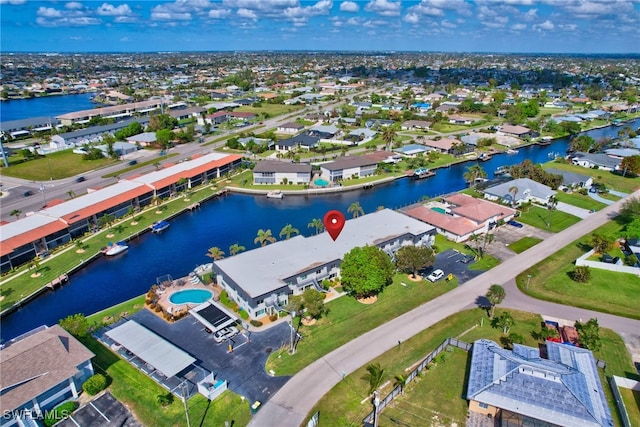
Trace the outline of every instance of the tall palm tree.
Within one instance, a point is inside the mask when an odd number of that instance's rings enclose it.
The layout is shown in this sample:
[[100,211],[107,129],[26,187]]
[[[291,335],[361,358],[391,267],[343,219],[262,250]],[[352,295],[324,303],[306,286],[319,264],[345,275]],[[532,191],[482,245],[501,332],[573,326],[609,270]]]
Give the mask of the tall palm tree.
[[206,256],[215,260],[219,260],[224,258],[225,253],[220,248],[216,247],[210,247]]
[[490,318],[493,318],[496,305],[502,302],[506,296],[505,290],[502,286],[497,284],[490,285],[490,287],[486,295],[486,299],[487,298],[491,304],[491,309]]
[[245,250],[246,249],[245,247],[238,244],[239,243],[235,243],[229,247],[229,252],[231,256],[235,255]]
[[318,218],[314,218],[308,225],[308,228],[313,228],[315,229],[315,233],[316,235],[323,231],[324,227],[322,220]]
[[519,190],[517,186],[511,186],[508,191],[512,196],[512,206],[515,206],[516,198],[517,194]]
[[475,187],[478,179],[483,179],[487,177],[487,173],[479,164],[475,164],[466,168],[466,172],[463,175],[464,180],[470,184],[468,185]]
[[347,211],[353,215],[353,218],[356,218],[361,215],[364,215],[364,211],[359,202],[354,202],[348,207]]
[[368,394],[372,393],[379,388],[383,381],[385,371],[380,364],[376,363],[374,364],[370,364],[366,366],[367,373],[361,378],[369,382],[369,389]]
[[10,212],[10,216],[15,216],[17,220],[18,219],[22,213],[22,211],[18,209],[15,209]]
[[386,151],[390,151],[392,145],[396,136],[396,132],[394,128],[392,126],[388,126],[383,130],[382,134],[382,138],[385,143],[385,147]]
[[271,230],[269,229],[265,230],[261,229],[259,229],[257,233],[257,237],[254,239],[254,243],[258,243],[262,246],[265,246],[270,243],[274,243],[276,240],[276,238],[272,236]]
[[284,235],[287,241],[290,238],[292,234],[299,234],[299,230],[295,228],[290,224],[288,224],[280,231],[279,236],[281,239]]

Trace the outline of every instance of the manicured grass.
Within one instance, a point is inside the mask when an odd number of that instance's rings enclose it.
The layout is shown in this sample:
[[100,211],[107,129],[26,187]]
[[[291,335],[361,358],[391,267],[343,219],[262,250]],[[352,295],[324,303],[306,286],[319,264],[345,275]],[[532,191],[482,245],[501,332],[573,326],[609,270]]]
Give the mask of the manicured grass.
[[559,232],[580,221],[580,218],[558,210],[550,210],[533,205],[523,209],[518,219],[519,221],[537,228],[550,231],[555,233]]
[[607,206],[605,204],[597,201],[587,195],[584,195],[577,192],[569,193],[558,191],[555,197],[558,201],[572,205],[584,209],[598,211]]
[[145,295],[141,295],[133,298],[120,304],[110,307],[106,309],[90,315],[86,315],[88,319],[93,323],[101,324],[105,318],[111,318],[116,319],[123,316],[130,315],[144,308],[145,299]]
[[[435,245],[440,253],[441,252],[452,249],[467,255],[475,256],[475,253],[463,243],[457,243],[449,240],[437,233],[435,240]],[[494,267],[500,263],[499,260],[485,253],[484,257],[475,261],[474,263],[470,264],[468,268],[472,270],[488,270]]]
[[[167,394],[166,390],[129,363],[119,357],[94,339],[90,338],[82,342],[97,355],[93,360],[93,365],[97,372],[106,373],[111,381],[109,389],[114,396],[128,407],[142,424],[150,426],[167,427],[186,425],[183,403],[175,397],[173,403],[164,408],[157,401],[158,395]],[[191,398],[187,403],[191,425],[210,426],[222,426],[226,420],[237,426],[247,425],[251,417],[248,400],[243,402],[239,396],[229,391],[210,403],[203,396],[198,394]]]
[[552,168],[573,172],[579,174],[593,177],[594,182],[603,183],[608,188],[627,193],[631,193],[636,189],[640,188],[640,177],[626,177],[607,171],[596,169],[585,168],[580,166],[555,161],[551,161],[542,165],[543,169]]
[[[449,425],[452,421],[464,426],[468,404],[464,397],[468,355],[458,349],[445,353],[444,360],[433,365],[405,389],[405,396],[398,397],[391,406],[381,413],[382,425],[431,425],[432,416],[437,413],[440,424]],[[480,338],[490,339],[500,344],[501,330],[491,328],[485,312],[479,308],[454,314],[406,341],[375,359],[370,363],[379,363],[385,370],[384,381],[391,381],[381,390],[381,399],[394,387],[394,376],[407,374],[411,368],[448,337],[456,337],[470,343]],[[322,398],[311,413],[320,410],[322,425],[357,425],[373,408],[367,396],[368,383],[362,378],[365,373],[365,365],[347,377]],[[601,328],[602,349],[594,357],[607,361],[607,376],[618,372],[622,376],[633,370],[633,365],[621,338],[612,331]],[[536,347],[540,343],[532,338],[531,332],[539,330],[542,319],[539,315],[515,310],[504,310],[498,307],[495,314],[508,311],[516,321],[510,332],[522,335],[527,346]],[[608,392],[608,397],[616,425],[620,425],[611,398]],[[603,387],[607,394],[608,386],[604,382]],[[391,422],[392,418],[399,422]]]
[[[632,274],[618,273],[603,270],[591,269],[591,280],[587,283],[581,284],[570,279],[569,273],[573,271],[575,259],[587,252],[590,248],[591,233],[556,251],[553,256],[546,259],[516,277],[517,283],[520,290],[536,298],[637,319],[640,319],[640,294],[638,290],[638,277]],[[620,237],[622,229],[620,225],[612,221],[597,229],[591,234],[599,234],[612,238]],[[527,275],[532,275],[527,289]]]
[[442,281],[434,284],[427,281],[413,282],[408,279],[406,274],[397,274],[394,278],[393,284],[389,286],[379,295],[376,304],[364,305],[351,296],[345,296],[328,303],[329,313],[313,326],[301,326],[300,331],[304,338],[299,342],[296,355],[289,355],[286,350],[274,352],[268,359],[266,370],[275,370],[277,375],[290,375],[297,372],[322,356],[370,330],[456,287],[457,278],[450,282]]
[[518,254],[523,252],[541,242],[543,240],[538,238],[534,237],[525,236],[517,241],[509,244],[509,248]]
[[297,111],[305,107],[295,105],[271,104],[263,102],[260,107],[248,106],[242,106],[237,109],[237,111],[246,112],[251,112],[257,114],[266,114],[268,119],[269,118]]
[[82,155],[73,153],[71,149],[48,154],[46,156],[31,160],[22,163],[12,164],[12,158],[9,158],[10,164],[9,168],[0,167],[0,175],[4,175],[23,179],[31,181],[45,181],[67,178],[92,170],[99,169],[106,166],[118,163],[119,161],[108,158],[104,158],[95,160],[83,160]]
[[640,392],[629,389],[623,388],[619,389],[629,417],[630,423],[633,426],[640,426]]

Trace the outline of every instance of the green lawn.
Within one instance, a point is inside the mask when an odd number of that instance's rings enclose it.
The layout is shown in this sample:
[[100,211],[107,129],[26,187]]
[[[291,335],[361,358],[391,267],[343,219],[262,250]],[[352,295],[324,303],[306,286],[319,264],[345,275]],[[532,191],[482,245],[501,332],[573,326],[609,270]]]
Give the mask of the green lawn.
[[[383,411],[380,418],[382,425],[397,425],[401,426],[430,425],[433,415],[437,412],[439,423],[447,425],[454,421],[463,426],[466,419],[467,401],[462,397],[465,393],[465,377],[468,355],[459,349],[445,353],[444,360],[439,361],[408,386],[405,396],[397,398],[391,406]],[[407,374],[412,366],[418,362],[434,349],[447,337],[456,337],[468,331],[458,339],[471,343],[477,339],[484,338],[500,343],[501,331],[491,328],[484,311],[476,309],[461,312],[441,321],[370,362],[379,364],[386,370],[383,382],[390,381],[382,390],[382,398],[394,387],[394,376]],[[368,384],[363,378],[365,367],[361,367],[338,384],[320,400],[312,412],[320,411],[321,426],[356,425],[372,410],[370,400],[366,399]],[[603,349],[594,355],[608,362],[606,374],[624,376],[633,371],[633,365],[621,338],[611,330],[601,329]],[[511,331],[520,334],[525,340],[525,345],[536,347],[538,342],[531,337],[531,332],[539,330],[542,318],[538,315],[514,310],[508,310],[516,322]],[[616,414],[607,385],[603,383],[612,411]],[[620,425],[618,417],[614,414],[615,425]],[[507,311],[498,307],[497,312]]]
[[541,165],[545,169],[550,168],[559,169],[576,173],[582,175],[590,176],[594,178],[594,182],[605,184],[607,188],[627,193],[631,193],[636,189],[640,188],[640,177],[625,177],[608,171],[586,168],[579,166],[556,161],[552,161]]
[[558,191],[555,196],[556,200],[565,203],[578,207],[589,210],[593,210],[598,211],[605,207],[605,204],[597,201],[587,195],[584,195],[577,192],[569,193]]
[[[569,273],[573,271],[575,259],[587,252],[590,248],[589,242],[591,238],[589,234],[556,251],[554,255],[544,260],[518,276],[517,281],[520,290],[536,298],[637,319],[640,319],[640,292],[638,292],[638,277],[632,274],[616,273],[603,270],[591,269],[591,280],[587,283],[581,284],[570,279]],[[599,234],[613,238],[619,237],[621,232],[621,226],[614,222],[610,222],[595,230],[593,234]],[[527,289],[527,275],[532,275]]]
[[[449,240],[440,234],[436,234],[435,243],[438,252],[443,252],[452,249],[467,255],[475,256],[474,251],[462,243],[457,243]],[[468,269],[475,270],[488,270],[494,267],[500,263],[499,260],[485,253],[484,257],[469,265]]]
[[542,239],[534,237],[526,236],[517,241],[509,244],[509,248],[515,252],[519,254],[534,246],[542,241]]
[[540,229],[547,230],[555,233],[559,232],[580,221],[580,218],[558,210],[551,211],[545,208],[531,205],[522,209],[518,220],[522,222]]
[[630,422],[631,426],[640,426],[640,392],[629,389],[623,388],[619,388],[621,395],[625,405]]
[[268,114],[267,118],[269,118],[297,111],[305,107],[295,105],[273,104],[262,102],[260,107],[248,106],[242,106],[237,109],[237,111],[246,112],[251,112],[257,114]]
[[82,155],[73,153],[71,149],[48,154],[44,157],[42,157],[21,163],[13,163],[16,156],[9,157],[10,168],[0,167],[0,175],[4,175],[24,179],[31,181],[49,181],[51,178],[55,180],[72,177],[91,170],[99,169],[106,166],[119,163],[119,161],[108,158],[104,158],[96,160],[83,160]]
[[301,332],[304,338],[300,342],[295,355],[289,355],[286,350],[274,352],[268,360],[266,369],[275,371],[277,375],[292,375],[319,358],[368,331],[456,287],[457,283],[456,278],[451,282],[441,281],[434,284],[427,281],[413,282],[408,279],[406,274],[397,274],[394,278],[393,284],[389,286],[379,295],[377,303],[366,305],[361,303],[351,296],[345,296],[328,303],[329,313],[313,326],[301,326]]

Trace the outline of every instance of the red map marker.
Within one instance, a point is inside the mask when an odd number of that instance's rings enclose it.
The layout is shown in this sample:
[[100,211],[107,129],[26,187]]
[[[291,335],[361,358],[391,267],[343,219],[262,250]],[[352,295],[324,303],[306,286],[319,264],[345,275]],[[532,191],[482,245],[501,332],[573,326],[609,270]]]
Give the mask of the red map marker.
[[343,214],[339,211],[335,210],[331,210],[326,213],[323,220],[324,225],[329,234],[334,241],[338,238],[345,224],[345,218]]

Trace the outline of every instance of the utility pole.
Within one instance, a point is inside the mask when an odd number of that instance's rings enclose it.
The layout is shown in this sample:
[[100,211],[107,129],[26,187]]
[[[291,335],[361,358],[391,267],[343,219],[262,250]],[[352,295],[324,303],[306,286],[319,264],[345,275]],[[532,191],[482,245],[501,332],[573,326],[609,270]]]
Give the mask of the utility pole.
[[295,330],[293,326],[293,321],[297,312],[293,311],[291,313],[291,318],[289,323],[291,332],[290,345],[290,349],[288,353],[292,355],[295,354]]
[[186,380],[185,381],[181,383],[181,391],[185,414],[187,421],[187,427],[191,427],[190,424],[190,420],[188,412],[187,403],[187,394],[186,396],[187,391]]

